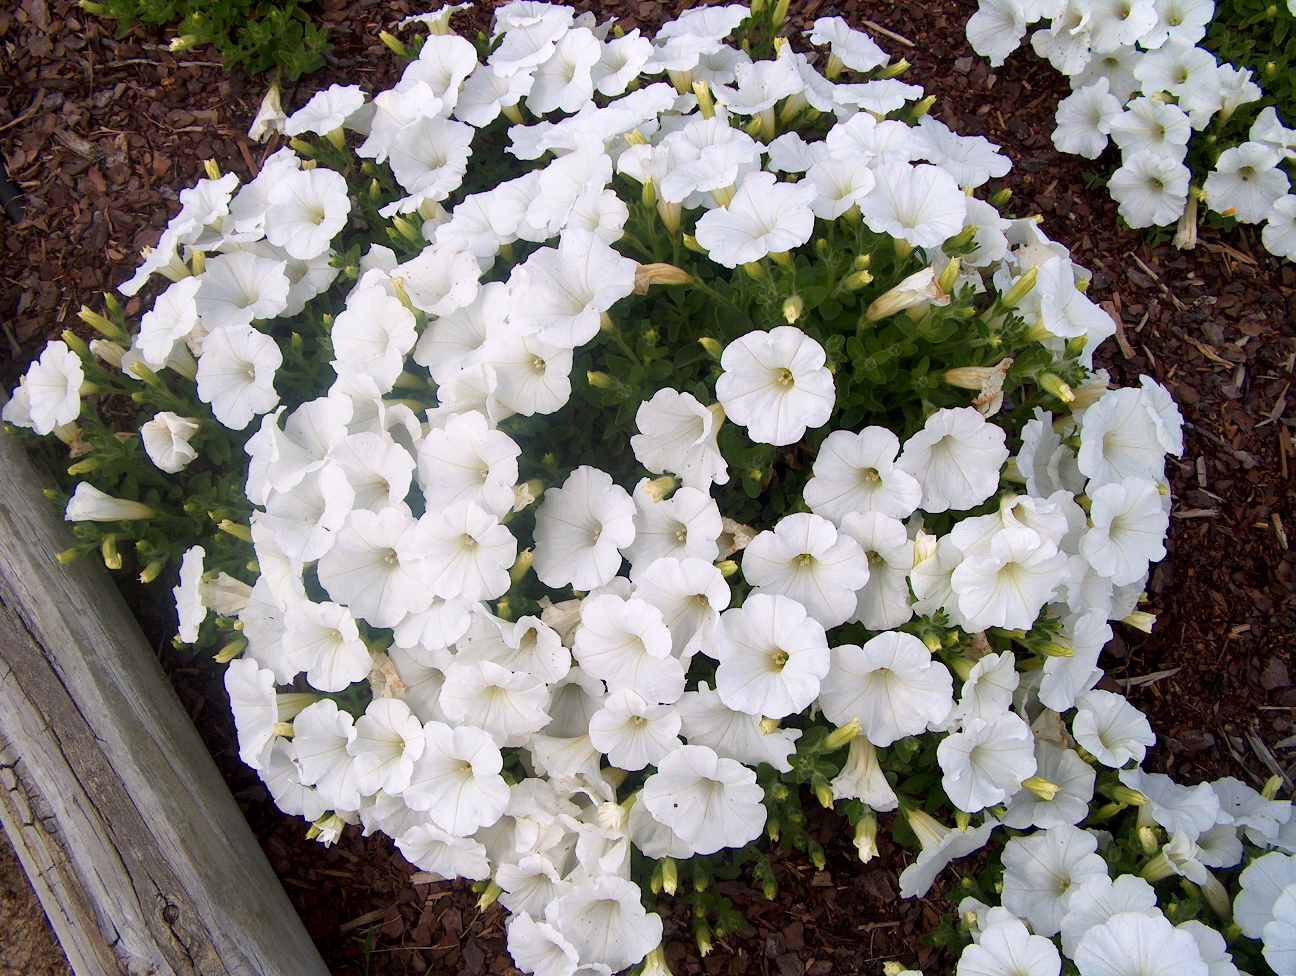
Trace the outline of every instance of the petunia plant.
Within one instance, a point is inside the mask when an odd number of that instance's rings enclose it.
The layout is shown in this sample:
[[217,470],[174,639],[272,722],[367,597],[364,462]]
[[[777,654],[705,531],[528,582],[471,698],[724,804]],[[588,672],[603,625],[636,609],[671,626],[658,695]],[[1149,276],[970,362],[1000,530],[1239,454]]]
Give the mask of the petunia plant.
[[[1183,973],[1232,973],[1227,951],[1285,959],[1296,899],[1285,896],[1292,807],[1232,780],[1188,790],[1138,768],[1155,735],[1123,696],[1096,689],[1111,620],[1151,627],[1139,597],[1169,525],[1165,455],[1183,452],[1180,414],[1158,383],[1114,390],[1091,356],[1115,326],[1084,294],[1089,275],[1033,219],[1004,216],[1009,194],[986,186],[1011,165],[986,139],[962,137],[923,115],[930,102],[868,36],[827,17],[809,35],[824,69],[779,36],[787,3],[691,9],[650,40],[557,5],[516,0],[476,44],[448,32],[455,6],[410,19],[416,34],[387,44],[409,62],[397,87],[374,95],[335,85],[286,116],[271,98],[253,128],[291,136],[243,186],[212,162],[123,294],[169,279],[140,316],[113,299],[81,316],[105,338],[53,342],[14,392],[3,419],[69,447],[64,514],[78,525],[70,559],[96,549],[113,569],[133,557],[146,581],[177,564],[178,639],[222,662],[242,754],[283,810],[328,844],[349,824],[384,833],[424,872],[477,881],[483,904],[503,903],[514,963],[537,975],[665,969],[658,895],[686,903],[703,952],[744,924],[712,881],[747,871],[771,898],[777,889],[768,844],[825,856],[805,826],[802,797],[844,813],[863,862],[876,856],[880,828],[915,853],[900,877],[904,897],[925,896],[950,862],[988,847],[992,854],[936,937],[966,950],[959,972],[1058,972],[1063,953],[1086,974],[1125,972],[1126,946],[1165,942]],[[1238,913],[1251,912],[1242,936],[1229,927],[1227,889],[1245,859]]]

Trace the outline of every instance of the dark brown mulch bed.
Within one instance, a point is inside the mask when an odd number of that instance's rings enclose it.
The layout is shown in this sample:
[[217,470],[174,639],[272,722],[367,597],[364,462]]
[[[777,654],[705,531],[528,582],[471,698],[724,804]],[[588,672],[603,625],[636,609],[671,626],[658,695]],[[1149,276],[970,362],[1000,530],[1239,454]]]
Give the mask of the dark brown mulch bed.
[[[1163,738],[1148,763],[1190,781],[1229,773],[1258,784],[1289,757],[1279,743],[1291,735],[1296,699],[1291,674],[1296,613],[1292,444],[1288,404],[1296,351],[1296,268],[1264,253],[1252,228],[1220,234],[1205,230],[1195,252],[1149,246],[1145,234],[1120,228],[1105,190],[1086,190],[1085,172],[1102,166],[1056,153],[1050,141],[1052,107],[1067,92],[1062,77],[1025,50],[993,72],[967,46],[962,30],[976,3],[796,0],[789,20],[798,29],[827,14],[872,21],[914,43],[879,37],[885,48],[914,62],[906,80],[923,84],[939,99],[932,112],[960,133],[984,135],[1003,146],[1016,165],[1004,182],[1016,193],[1012,213],[1045,215],[1045,229],[1095,272],[1091,294],[1123,324],[1104,361],[1118,384],[1151,373],[1173,390],[1189,423],[1186,456],[1171,464],[1176,500],[1168,557],[1153,574],[1148,593],[1160,619],[1152,637],[1121,626],[1105,657],[1106,687],[1125,692],[1149,714]],[[29,199],[26,223],[5,226],[0,291],[0,379],[10,385],[45,340],[76,324],[75,309],[130,275],[139,248],[151,244],[208,157],[246,178],[272,148],[247,141],[245,133],[265,80],[222,71],[213,50],[167,54],[162,30],[136,28],[120,42],[68,0],[23,0],[0,14],[0,152]],[[330,850],[304,839],[304,824],[277,814],[257,779],[239,763],[218,667],[170,648],[170,608],[127,586],[172,679],[331,969],[341,973],[511,973],[499,908],[479,913],[465,884],[410,885],[412,869],[384,838],[361,838],[354,828]],[[725,890],[751,924],[703,960],[691,944],[689,918],[667,914],[668,960],[677,973],[777,973],[781,976],[875,973],[892,957],[939,972],[949,964],[917,941],[948,903],[898,900],[895,877],[910,855],[898,851],[861,867],[840,818],[817,811],[811,821],[830,858],[824,873],[796,855],[776,859],[781,892],[773,904],[742,880],[725,883]],[[296,86],[303,93],[335,81],[360,84],[371,92],[391,84],[398,66],[376,37],[413,7],[409,2],[321,0],[336,46],[329,66]],[[594,2],[577,4],[649,31],[692,2]],[[489,1],[468,18],[474,29],[487,26]]]

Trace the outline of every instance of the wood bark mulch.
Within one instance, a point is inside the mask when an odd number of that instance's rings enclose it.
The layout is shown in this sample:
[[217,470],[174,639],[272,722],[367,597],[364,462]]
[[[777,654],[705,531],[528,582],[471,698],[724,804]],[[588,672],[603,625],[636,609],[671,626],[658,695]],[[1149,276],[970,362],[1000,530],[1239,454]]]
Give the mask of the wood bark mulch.
[[[789,22],[799,30],[820,16],[843,15],[858,27],[869,20],[913,43],[878,36],[885,49],[914,63],[906,78],[939,97],[931,112],[960,133],[986,135],[1013,159],[1011,214],[1043,214],[1045,230],[1094,273],[1090,294],[1119,320],[1122,332],[1099,356],[1119,385],[1152,374],[1173,391],[1189,424],[1185,457],[1169,464],[1176,498],[1167,558],[1154,572],[1147,591],[1159,622],[1150,636],[1120,625],[1104,656],[1105,684],[1147,711],[1162,739],[1147,763],[1188,782],[1231,774],[1257,785],[1291,765],[1296,701],[1292,675],[1296,622],[1296,534],[1293,366],[1296,362],[1296,268],[1264,252],[1254,227],[1218,233],[1203,225],[1199,248],[1184,253],[1119,226],[1106,191],[1087,189],[1086,175],[1108,163],[1059,154],[1051,145],[1052,107],[1068,92],[1063,78],[1025,49],[994,71],[967,46],[962,29],[977,5],[969,0],[919,2],[795,0]],[[0,380],[10,386],[47,339],[77,324],[75,310],[131,275],[139,248],[151,245],[208,157],[247,178],[273,147],[249,142],[245,132],[266,80],[223,71],[214,50],[168,54],[163,30],[136,26],[122,41],[69,0],[23,0],[0,11],[0,155],[28,198],[24,224],[0,223]],[[479,913],[466,882],[411,885],[413,871],[385,837],[362,838],[354,827],[331,849],[305,840],[303,822],[278,815],[256,776],[240,764],[218,665],[172,649],[173,619],[162,589],[152,593],[124,585],[177,689],[329,966],[336,974],[511,974],[500,907]],[[758,973],[785,976],[878,973],[889,958],[938,973],[953,966],[919,939],[950,906],[940,899],[899,900],[896,877],[912,854],[893,850],[866,867],[859,864],[845,823],[811,801],[805,806],[829,860],[822,873],[797,854],[775,857],[780,895],[768,903],[748,876],[721,885],[750,924],[702,959],[691,942],[691,921],[664,902],[669,962],[676,974]],[[423,3],[325,0],[319,6],[335,46],[329,66],[285,91],[285,106],[299,106],[307,92],[334,82],[361,84],[370,93],[392,84],[399,67],[376,36]],[[691,2],[593,2],[576,4],[648,32]],[[475,30],[489,24],[489,1],[466,19]],[[8,935],[0,935],[0,975],[8,961]]]

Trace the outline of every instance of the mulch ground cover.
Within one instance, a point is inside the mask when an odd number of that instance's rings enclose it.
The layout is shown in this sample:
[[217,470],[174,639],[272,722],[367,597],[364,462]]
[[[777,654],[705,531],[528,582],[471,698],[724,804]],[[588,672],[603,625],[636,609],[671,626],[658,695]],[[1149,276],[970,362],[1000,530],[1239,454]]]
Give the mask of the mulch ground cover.
[[[962,32],[975,3],[795,0],[789,18],[792,36],[821,16],[839,15],[876,33],[886,49],[913,62],[906,79],[939,98],[931,112],[960,133],[986,135],[1013,159],[1011,214],[1043,214],[1045,230],[1094,273],[1090,295],[1112,314],[1121,330],[1098,357],[1119,386],[1151,374],[1172,390],[1186,418],[1186,455],[1170,463],[1175,499],[1167,559],[1152,574],[1147,594],[1158,621],[1152,636],[1120,625],[1104,656],[1104,687],[1125,693],[1148,714],[1161,737],[1146,766],[1189,782],[1231,774],[1257,785],[1292,765],[1296,695],[1292,674],[1296,619],[1296,512],[1293,502],[1296,336],[1296,268],[1265,253],[1251,227],[1220,234],[1203,227],[1195,251],[1150,245],[1144,232],[1120,228],[1105,190],[1087,190],[1086,173],[1104,164],[1057,153],[1050,140],[1053,107],[1067,92],[1065,80],[1026,48],[994,71],[969,48]],[[46,340],[77,324],[75,311],[132,274],[139,247],[151,246],[208,157],[248,179],[277,144],[250,143],[245,133],[266,79],[225,72],[214,50],[168,53],[163,30],[136,26],[122,39],[67,0],[25,0],[0,12],[0,155],[27,198],[23,224],[0,224],[0,381],[9,387]],[[303,821],[278,814],[258,779],[241,764],[218,665],[171,648],[172,612],[160,595],[126,583],[123,587],[196,724],[330,968],[336,973],[515,973],[504,947],[504,913],[498,906],[480,913],[466,883],[411,884],[413,871],[385,837],[362,838],[355,827],[328,850],[306,839]],[[669,963],[677,974],[762,973],[797,976],[879,972],[888,958],[944,973],[952,962],[918,940],[950,907],[937,888],[929,900],[899,900],[896,877],[913,854],[883,845],[883,856],[865,867],[856,859],[848,825],[810,800],[805,807],[829,858],[823,872],[796,854],[775,857],[780,893],[771,903],[745,877],[720,885],[750,923],[702,959],[691,941],[691,920],[663,901]],[[425,9],[404,0],[319,0],[317,13],[332,27],[330,65],[285,90],[285,106],[295,108],[310,91],[334,82],[361,84],[370,94],[393,83],[400,65],[376,38],[405,14]],[[593,2],[575,4],[649,33],[693,2]],[[489,1],[454,22],[473,31],[489,26]]]

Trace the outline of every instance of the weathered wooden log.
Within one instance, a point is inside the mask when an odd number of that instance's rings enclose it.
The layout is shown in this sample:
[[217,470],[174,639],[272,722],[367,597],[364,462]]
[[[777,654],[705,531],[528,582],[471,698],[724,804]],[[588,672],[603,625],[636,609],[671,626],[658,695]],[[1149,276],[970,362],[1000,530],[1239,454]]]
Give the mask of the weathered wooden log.
[[0,819],[78,976],[326,976],[327,970],[129,610],[102,568],[89,559],[61,566],[55,556],[73,543],[68,528],[41,492],[44,482],[17,439],[0,434]]

